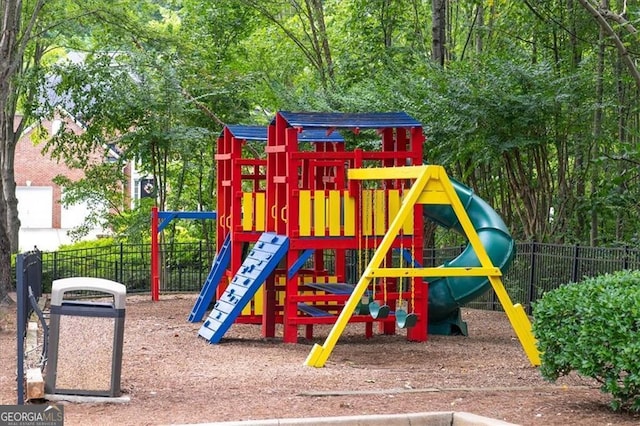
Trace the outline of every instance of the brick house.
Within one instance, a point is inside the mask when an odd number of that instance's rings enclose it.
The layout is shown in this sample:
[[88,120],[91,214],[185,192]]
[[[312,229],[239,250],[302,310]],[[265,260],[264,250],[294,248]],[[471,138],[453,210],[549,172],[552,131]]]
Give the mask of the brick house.
[[[44,251],[56,250],[61,244],[67,244],[72,242],[67,232],[83,223],[87,213],[87,205],[62,206],[60,202],[64,189],[54,183],[53,179],[59,175],[64,175],[74,181],[83,177],[83,170],[68,168],[64,162],[59,162],[42,152],[43,144],[33,145],[33,133],[38,130],[36,124],[25,129],[17,145],[14,165],[19,217],[21,222],[19,237],[20,250],[30,250],[35,246]],[[131,200],[138,197],[134,192],[133,178],[140,180],[131,173],[132,168],[130,164],[125,171],[130,182],[124,189]],[[39,123],[50,134],[54,134],[61,126],[60,117]],[[81,124],[69,118],[65,118],[65,126],[75,132],[83,132]],[[101,229],[93,229],[85,239],[93,239],[107,231]],[[97,160],[101,157],[96,155]]]

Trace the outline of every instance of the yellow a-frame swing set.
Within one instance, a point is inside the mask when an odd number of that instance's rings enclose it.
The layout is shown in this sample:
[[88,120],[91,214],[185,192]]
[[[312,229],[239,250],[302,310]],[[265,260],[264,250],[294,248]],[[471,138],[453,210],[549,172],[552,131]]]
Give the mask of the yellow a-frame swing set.
[[[372,280],[381,277],[434,277],[467,276],[471,277],[486,276],[492,286],[531,364],[535,366],[540,365],[540,357],[531,328],[531,324],[521,304],[513,304],[502,283],[500,269],[494,266],[454,188],[443,167],[435,165],[380,168],[354,169],[348,170],[348,179],[356,180],[413,179],[414,183],[406,194],[396,215],[349,298],[322,346],[315,344],[305,361],[304,365],[323,368],[354,311]],[[427,204],[450,205],[457,217],[463,230],[481,265],[477,267],[457,267],[385,268],[381,266],[396,237],[416,204]]]

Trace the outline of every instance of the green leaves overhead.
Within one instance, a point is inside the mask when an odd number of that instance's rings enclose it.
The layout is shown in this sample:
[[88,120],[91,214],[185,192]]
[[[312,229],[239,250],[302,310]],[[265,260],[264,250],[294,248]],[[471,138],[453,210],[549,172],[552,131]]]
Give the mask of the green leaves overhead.
[[[186,208],[214,208],[212,152],[216,136],[224,124],[267,124],[276,110],[406,111],[425,124],[425,162],[444,164],[452,175],[470,185],[499,210],[517,238],[526,239],[609,243],[635,238],[638,221],[636,210],[638,170],[638,96],[634,82],[617,52],[600,35],[600,26],[579,2],[445,1],[444,66],[432,62],[433,14],[430,2],[411,1],[226,0],[220,1],[182,0],[174,1],[60,3],[62,16],[69,17],[51,40],[67,48],[92,52],[77,64],[53,67],[58,95],[73,104],[64,110],[86,126],[84,134],[60,133],[47,146],[56,154],[80,165],[88,162],[92,149],[108,142],[119,145],[124,159],[136,159],[140,170],[158,178],[162,205]],[[612,3],[609,16],[627,19],[612,24],[634,60],[639,50],[637,37],[630,29],[638,20],[638,5],[628,4],[624,18]],[[55,59],[64,58],[64,51],[56,50]]]

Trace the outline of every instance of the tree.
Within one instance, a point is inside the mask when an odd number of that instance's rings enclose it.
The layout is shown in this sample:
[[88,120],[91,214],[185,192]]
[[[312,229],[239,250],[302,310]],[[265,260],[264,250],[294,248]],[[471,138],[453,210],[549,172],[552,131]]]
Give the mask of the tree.
[[444,66],[446,59],[447,52],[446,47],[447,42],[446,37],[447,11],[447,0],[432,0],[432,59],[437,65]]
[[617,14],[608,9],[606,4],[600,5],[596,2],[592,0],[579,0],[582,5],[596,20],[599,26],[613,42],[621,58],[625,64],[640,90],[640,73],[637,68],[634,60],[625,43],[608,22],[608,20],[612,20],[631,34],[637,37],[637,31],[633,25],[622,15]]
[[85,176],[76,182],[63,175],[54,178],[54,182],[65,189],[60,203],[65,206],[69,206],[82,202],[88,207],[88,214],[82,224],[69,232],[72,240],[79,240],[84,237],[93,229],[114,230],[124,234],[129,230],[129,226],[123,229],[122,224],[123,220],[127,215],[130,200],[126,191],[127,187],[127,177],[124,170],[127,165],[116,159],[112,162],[97,162],[84,168]]
[[[36,96],[39,78],[42,74],[43,59],[52,46],[63,44],[88,48],[91,41],[101,37],[105,42],[109,37],[111,46],[122,45],[113,41],[124,34],[130,44],[135,37],[135,22],[132,18],[136,12],[143,13],[145,5],[135,1],[128,6],[120,2],[114,5],[100,1],[64,2],[37,0],[28,3],[12,0],[1,0],[0,5],[2,16],[2,33],[0,39],[0,193],[2,197],[0,204],[0,301],[5,299],[11,283],[11,253],[17,251],[19,226],[14,169],[15,147],[23,128],[42,113]],[[110,28],[116,31],[95,32],[93,39],[87,29],[92,26],[96,28]],[[15,119],[19,107],[23,110],[23,119]]]
[[[168,207],[168,182],[172,163],[189,164],[192,158],[203,153],[200,147],[209,141],[210,131],[192,123],[189,114],[201,114],[195,103],[183,95],[183,89],[170,59],[164,60],[152,52],[133,51],[127,53],[90,55],[81,64],[63,64],[55,69],[61,80],[55,88],[59,95],[69,98],[74,107],[74,113],[87,122],[85,132],[78,134],[63,128],[48,141],[45,147],[53,156],[87,171],[87,180],[105,179],[105,165],[91,164],[91,155],[105,146],[114,146],[120,153],[120,168],[129,161],[134,161],[139,172],[154,177],[159,209],[164,210]],[[85,191],[87,201],[93,198],[94,191]],[[116,212],[123,209],[112,203],[110,211]],[[176,185],[172,190],[180,192],[182,186]],[[105,201],[113,200],[116,195],[112,193]]]
[[26,53],[45,1],[39,0],[27,4],[14,0],[2,0],[0,4],[2,16],[2,27],[0,41],[0,191],[2,197],[0,204],[0,302],[5,300],[11,285],[11,253],[17,251],[19,222],[17,211],[17,199],[15,193],[14,164],[15,148],[24,122],[15,123],[14,119],[22,90],[19,79],[20,75],[28,70],[29,66],[38,66],[43,50],[34,47],[32,58],[24,58]]
[[257,10],[269,21],[278,27],[300,50],[317,72],[322,86],[325,90],[332,83],[334,76],[334,68],[328,33],[326,27],[323,2],[319,0],[306,0],[302,2],[295,0],[290,0],[282,5],[275,4],[281,8],[274,7],[274,2],[259,0],[241,0],[247,5]]

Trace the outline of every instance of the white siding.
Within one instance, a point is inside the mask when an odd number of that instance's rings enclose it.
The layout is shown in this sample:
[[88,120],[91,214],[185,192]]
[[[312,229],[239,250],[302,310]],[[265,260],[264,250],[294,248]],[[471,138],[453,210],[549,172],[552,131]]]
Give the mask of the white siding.
[[89,212],[89,209],[86,203],[79,203],[66,207],[62,205],[61,214],[61,228],[65,229],[74,228],[83,224],[84,221]]

